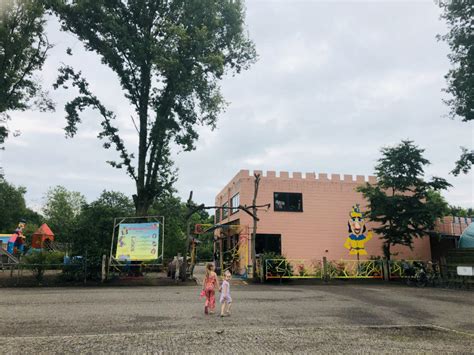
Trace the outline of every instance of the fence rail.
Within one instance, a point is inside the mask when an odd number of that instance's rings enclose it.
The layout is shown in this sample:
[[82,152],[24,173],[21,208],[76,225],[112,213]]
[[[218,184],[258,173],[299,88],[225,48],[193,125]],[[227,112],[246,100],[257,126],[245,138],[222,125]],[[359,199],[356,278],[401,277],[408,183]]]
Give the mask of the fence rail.
[[343,279],[355,278],[358,279],[369,279],[367,278],[382,279],[383,277],[383,269],[382,260],[342,260],[337,262],[327,262],[327,270],[328,278]]
[[322,263],[318,261],[309,262],[303,259],[265,259],[265,279],[299,279],[322,278]]
[[290,259],[281,258],[277,259],[265,259],[262,272],[265,280],[278,279],[384,279],[384,273],[388,273],[387,278],[395,279],[412,277],[406,273],[407,265],[411,268],[415,262],[422,262],[417,260],[399,261],[392,261],[388,262],[381,259],[373,260],[347,260],[329,261],[324,258],[322,260]]

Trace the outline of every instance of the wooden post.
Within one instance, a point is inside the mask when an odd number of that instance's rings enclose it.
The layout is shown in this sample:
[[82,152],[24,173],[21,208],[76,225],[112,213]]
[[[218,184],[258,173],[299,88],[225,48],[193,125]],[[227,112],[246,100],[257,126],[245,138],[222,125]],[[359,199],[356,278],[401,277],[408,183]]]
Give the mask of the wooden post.
[[220,271],[220,275],[223,275],[223,242],[223,238],[219,238],[219,259]]
[[107,258],[105,254],[102,256],[102,260],[101,275],[101,282],[103,283],[105,281],[106,277],[106,266]]
[[87,280],[87,260],[88,254],[87,250],[86,250],[84,262],[84,284],[86,284]]
[[327,264],[327,259],[325,255],[323,258],[323,272],[322,277],[325,282],[328,282],[329,278]]
[[257,220],[257,203],[256,203],[261,175],[257,173],[254,174],[255,179],[254,183],[253,208],[252,207],[253,217],[253,228],[251,240],[251,247],[252,269],[252,278],[255,279],[256,275],[256,253],[255,246],[256,242]]

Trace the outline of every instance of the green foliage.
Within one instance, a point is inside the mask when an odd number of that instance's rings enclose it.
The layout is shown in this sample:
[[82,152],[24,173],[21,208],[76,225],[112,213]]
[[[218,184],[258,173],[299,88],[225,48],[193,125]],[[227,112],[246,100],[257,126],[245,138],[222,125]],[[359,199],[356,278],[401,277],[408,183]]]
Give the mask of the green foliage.
[[[184,202],[182,202],[180,198],[172,195],[166,195],[155,201],[150,211],[154,215],[165,216],[165,251],[164,256],[165,260],[169,260],[178,253],[185,254],[188,246],[186,216],[187,218],[188,208]],[[206,211],[201,210],[201,211],[193,213],[190,219],[190,233],[193,232],[195,224],[209,223],[210,217]]]
[[457,206],[449,206],[448,209],[448,213],[447,211],[446,215],[461,217],[474,217],[474,212],[473,208],[465,208]]
[[78,192],[70,191],[61,186],[57,186],[48,190],[45,196],[45,204],[43,208],[43,212],[47,222],[55,235],[55,240],[59,242],[65,242],[69,243],[73,241],[74,234],[82,207],[85,205],[86,201],[83,195]]
[[132,216],[134,212],[133,203],[129,197],[119,192],[104,190],[97,200],[89,204],[82,205],[81,212],[77,219],[75,230],[71,240],[73,243],[73,253],[76,255],[85,255],[87,251],[89,258],[100,258],[103,254],[108,255],[110,252],[110,246],[114,224],[114,218],[121,217]]
[[27,265],[25,266],[32,270],[36,279],[39,283],[43,280],[44,272],[50,269],[56,269],[63,263],[64,259],[64,253],[60,252],[54,252],[42,251],[40,252],[34,252],[27,256],[23,257],[22,262]]
[[41,69],[46,58],[47,52],[51,47],[44,33],[43,28],[45,23],[43,7],[39,1],[33,0],[2,0],[0,10],[0,133],[0,147],[8,135],[7,122],[9,118],[7,112],[13,110],[24,110],[36,105],[40,110],[53,110],[54,106],[33,76],[34,72]]
[[452,69],[449,70],[445,77],[448,84],[447,92],[452,95],[452,98],[445,101],[451,109],[451,118],[458,116],[464,121],[474,120],[474,32],[472,29],[472,20],[474,17],[474,6],[472,1],[440,1],[440,6],[443,11],[442,17],[446,22],[449,29],[448,33],[437,38],[447,42],[450,48],[451,52],[448,56],[452,64]]
[[[214,237],[213,233],[207,233],[200,235],[197,237],[200,242],[197,246],[197,259],[199,262],[206,261],[212,261],[214,252]],[[213,216],[210,216],[208,220],[202,223],[213,223]],[[212,218],[210,222],[209,220]]]
[[455,167],[451,172],[454,176],[458,176],[461,172],[465,174],[469,172],[471,168],[474,163],[474,150],[469,150],[465,147],[461,147],[462,153],[460,158],[456,161],[455,166]]
[[242,1],[218,0],[149,0],[137,1],[79,0],[75,1],[45,0],[48,8],[59,17],[63,29],[74,33],[84,44],[87,50],[97,53],[105,64],[116,73],[125,95],[135,111],[136,120],[132,117],[139,138],[137,164],[134,155],[127,150],[115,122],[116,115],[106,108],[90,90],[87,81],[71,67],[62,67],[56,86],[67,87],[68,81],[79,90],[79,95],[66,105],[68,125],[66,131],[69,136],[75,135],[80,119],[80,112],[89,106],[99,112],[103,129],[98,138],[108,138],[104,148],[114,147],[120,154],[120,161],[109,163],[116,168],[125,168],[136,184],[137,190],[134,199],[137,215],[144,215],[157,197],[165,191],[169,191],[177,176],[170,155],[170,145],[173,141],[185,150],[193,150],[198,136],[196,125],[201,124],[214,128],[219,114],[225,105],[218,83],[227,72],[238,73],[255,61],[256,55],[253,43],[247,37],[244,28],[244,7]]
[[28,236],[34,226],[38,226],[42,221],[42,217],[37,213],[26,207],[24,196],[27,190],[23,187],[16,187],[0,177],[0,233],[12,233],[16,228],[20,219],[25,219],[27,223],[24,234]]
[[[472,29],[472,23],[474,16],[474,6],[472,1],[440,1],[440,6],[443,11],[442,17],[447,23],[449,30],[447,34],[437,37],[448,43],[451,51],[448,57],[452,65],[452,67],[445,76],[448,86],[445,91],[452,96],[444,102],[451,108],[450,114],[450,118],[461,117],[464,122],[474,120],[474,32]],[[462,173],[466,174],[471,168],[474,161],[474,151],[462,147],[462,153],[452,172],[456,176]]]
[[422,154],[424,150],[417,147],[410,141],[402,141],[398,146],[382,148],[382,156],[375,168],[378,183],[372,185],[368,183],[357,188],[369,202],[368,218],[379,225],[374,230],[384,241],[384,255],[390,260],[390,246],[397,245],[403,245],[411,247],[414,238],[424,236],[428,230],[432,230],[436,219],[443,216],[447,210],[447,204],[437,192],[450,186],[443,178],[433,177],[431,181],[424,181],[424,166],[430,163]]

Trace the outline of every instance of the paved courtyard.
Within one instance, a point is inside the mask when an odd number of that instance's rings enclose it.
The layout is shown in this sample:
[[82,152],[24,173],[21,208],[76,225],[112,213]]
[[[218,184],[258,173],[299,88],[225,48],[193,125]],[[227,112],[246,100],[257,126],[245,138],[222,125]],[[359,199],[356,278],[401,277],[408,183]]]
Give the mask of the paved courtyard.
[[234,285],[231,292],[235,302],[232,317],[204,316],[198,286],[70,288],[42,288],[0,289],[0,353],[94,353],[98,352],[199,353],[377,353],[474,353],[474,293],[465,291],[409,288],[395,285]]

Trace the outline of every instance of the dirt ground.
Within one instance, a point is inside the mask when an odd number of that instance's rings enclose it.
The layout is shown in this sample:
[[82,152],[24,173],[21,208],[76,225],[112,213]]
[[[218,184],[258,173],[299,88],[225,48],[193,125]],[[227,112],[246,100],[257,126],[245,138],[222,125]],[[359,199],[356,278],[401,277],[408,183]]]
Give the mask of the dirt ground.
[[0,307],[2,316],[0,346],[0,353],[94,353],[98,352],[133,353],[378,353],[474,353],[474,299],[473,292],[426,288],[422,289],[386,284],[364,285],[249,285],[234,283],[231,290],[234,301],[233,312],[230,317],[221,318],[216,315],[204,315],[199,286],[133,287],[58,288],[20,288],[0,289]]

